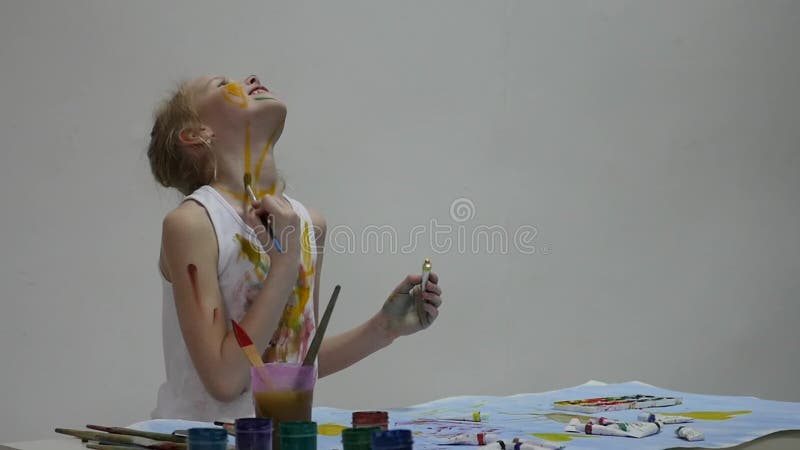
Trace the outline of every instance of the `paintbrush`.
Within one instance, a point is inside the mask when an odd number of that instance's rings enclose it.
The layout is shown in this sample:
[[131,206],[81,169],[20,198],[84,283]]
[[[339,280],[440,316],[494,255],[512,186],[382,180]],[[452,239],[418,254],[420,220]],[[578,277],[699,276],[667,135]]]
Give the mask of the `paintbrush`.
[[89,429],[104,432],[122,435],[137,436],[143,437],[159,441],[164,441],[184,443],[186,442],[186,438],[182,436],[178,436],[171,434],[151,432],[144,431],[120,427],[112,427],[89,424],[85,426]]
[[137,448],[132,446],[122,445],[115,445],[99,444],[85,443],[86,447],[90,449],[99,450],[131,450]]
[[175,442],[164,442],[137,436],[130,436],[108,433],[59,428],[55,428],[55,432],[61,434],[77,437],[85,441],[95,441],[105,443],[129,445],[134,445],[159,450],[183,450],[187,448],[187,444]]
[[235,337],[237,342],[252,366],[258,370],[256,370],[261,380],[268,386],[272,386],[268,376],[263,371],[264,363],[251,339],[244,329],[233,319],[231,319]]
[[341,289],[340,285],[336,285],[326,309],[313,338],[303,362],[304,367],[314,365],[316,357],[318,352],[332,312]]
[[[245,173],[243,178],[243,182],[247,193],[249,196],[252,203],[257,203],[258,200],[252,188],[252,177],[250,173]],[[269,236],[278,252],[282,253],[283,251],[279,241],[275,237],[273,228],[271,222],[265,219],[266,218],[261,218],[263,224],[267,229]]]

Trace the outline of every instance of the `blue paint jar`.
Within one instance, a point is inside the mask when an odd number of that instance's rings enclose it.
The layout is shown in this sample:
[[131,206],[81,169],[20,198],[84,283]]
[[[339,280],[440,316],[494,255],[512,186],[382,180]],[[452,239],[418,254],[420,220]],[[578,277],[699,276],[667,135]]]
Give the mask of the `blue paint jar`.
[[240,418],[235,421],[236,438],[235,438],[237,450],[272,450],[272,442],[273,424],[271,418]]
[[393,430],[383,431],[374,433],[372,437],[372,450],[411,450],[413,442],[411,430],[395,429]]
[[188,439],[187,437],[188,450],[226,450],[228,441],[227,436],[227,432],[221,428],[192,428],[188,430]]

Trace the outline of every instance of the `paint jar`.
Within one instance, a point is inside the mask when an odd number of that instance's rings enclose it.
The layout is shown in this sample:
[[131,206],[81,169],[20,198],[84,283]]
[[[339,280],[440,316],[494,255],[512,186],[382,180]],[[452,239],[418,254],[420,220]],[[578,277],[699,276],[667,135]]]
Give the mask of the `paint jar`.
[[272,441],[273,427],[272,420],[268,418],[241,418],[235,420],[236,444],[237,450],[272,450]]
[[223,428],[192,428],[188,430],[187,444],[188,450],[226,450],[228,442],[227,433]]
[[382,431],[373,434],[372,441],[372,450],[411,450],[413,442],[411,430],[402,429],[392,429],[394,430]]
[[317,442],[317,426],[316,422],[310,421],[281,422],[279,426],[280,442],[280,450],[316,450]]
[[380,427],[382,431],[386,431],[388,428],[388,412],[384,411],[357,411],[352,413],[352,427],[355,428],[370,427],[375,426]]
[[343,450],[372,450],[372,437],[373,433],[382,431],[380,427],[363,427],[361,428],[349,428],[342,430],[342,438]]
[[280,423],[286,421],[311,421],[313,391],[317,375],[316,366],[305,366],[293,363],[270,363],[258,368],[251,368],[251,383],[256,417],[263,418],[271,418],[273,423],[272,450],[278,450],[280,446]]

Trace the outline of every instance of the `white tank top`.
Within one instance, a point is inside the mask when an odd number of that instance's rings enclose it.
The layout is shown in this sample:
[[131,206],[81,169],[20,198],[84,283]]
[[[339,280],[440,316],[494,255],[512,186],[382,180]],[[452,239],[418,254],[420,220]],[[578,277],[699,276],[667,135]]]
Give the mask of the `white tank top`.
[[[225,323],[230,327],[230,318],[240,321],[259,292],[269,270],[270,262],[253,229],[245,223],[232,206],[211,186],[202,186],[183,200],[193,200],[205,208],[215,231],[219,253],[217,273],[219,286],[223,299]],[[207,393],[194,367],[183,338],[177,316],[172,287],[162,276],[163,290],[162,334],[166,379],[159,389],[156,409],[152,413],[153,418],[183,419],[204,421],[253,416],[254,408],[249,389],[238,398],[230,403],[219,402]],[[309,212],[301,203],[284,195],[300,218],[302,247],[301,263],[297,283],[286,305],[278,328],[269,344],[267,361],[302,362],[316,328],[313,300],[316,253],[314,229]]]

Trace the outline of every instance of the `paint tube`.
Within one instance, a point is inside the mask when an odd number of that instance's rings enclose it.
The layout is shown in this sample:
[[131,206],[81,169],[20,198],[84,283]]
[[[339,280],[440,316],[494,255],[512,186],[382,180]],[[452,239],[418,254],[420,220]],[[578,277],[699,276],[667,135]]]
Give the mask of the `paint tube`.
[[685,426],[681,426],[675,430],[675,434],[680,438],[684,439],[688,441],[700,441],[704,440],[704,436],[702,432]]
[[513,442],[516,450],[518,445],[532,445],[541,448],[545,448],[551,450],[561,450],[565,448],[565,444],[561,444],[559,443],[542,440],[531,440],[527,439],[525,440],[521,440],[518,438],[514,438]]
[[590,422],[585,425],[585,433],[593,435],[601,435],[640,438],[659,433],[661,426],[659,422],[621,422],[610,424],[606,426],[600,425],[596,425]]
[[583,425],[580,421],[580,420],[576,418],[572,418],[569,422],[565,427],[564,430],[565,432],[580,433],[580,429]]
[[478,445],[482,446],[488,444],[493,443],[498,441],[498,437],[496,434],[479,432],[480,433],[466,433],[460,434],[446,438],[442,445]]
[[604,426],[605,426],[620,422],[620,421],[617,420],[604,417],[600,417],[598,420],[598,424]]
[[693,422],[695,420],[689,417],[679,416],[666,416],[661,414],[657,414],[644,411],[639,413],[638,418],[640,421],[649,422],[654,422],[658,421],[664,424],[673,424]]

